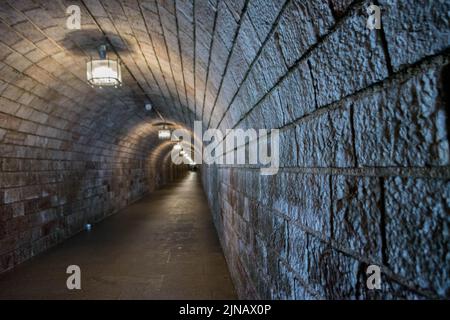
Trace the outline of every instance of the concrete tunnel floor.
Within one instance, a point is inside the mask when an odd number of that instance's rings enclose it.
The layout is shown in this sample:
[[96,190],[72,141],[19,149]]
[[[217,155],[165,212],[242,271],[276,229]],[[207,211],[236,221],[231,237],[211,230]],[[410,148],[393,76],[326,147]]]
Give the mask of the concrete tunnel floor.
[[[237,298],[201,185],[199,175],[191,171],[186,177],[171,183],[123,209],[118,213],[93,226],[92,231],[84,231],[12,270],[0,276],[0,299],[233,299]],[[81,269],[81,290],[68,290],[66,286],[67,275],[66,268],[70,265],[78,265]]]

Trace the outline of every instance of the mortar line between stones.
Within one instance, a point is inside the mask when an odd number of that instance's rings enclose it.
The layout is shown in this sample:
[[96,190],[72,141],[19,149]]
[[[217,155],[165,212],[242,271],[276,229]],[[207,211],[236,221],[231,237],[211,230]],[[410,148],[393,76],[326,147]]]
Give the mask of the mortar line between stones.
[[227,59],[225,65],[224,71],[222,72],[221,79],[217,93],[215,97],[211,112],[209,115],[208,123],[206,127],[209,128],[211,119],[214,112],[215,108],[220,92],[222,88],[225,76],[228,70],[229,63],[236,44],[237,43],[237,39],[241,27],[242,21],[247,11],[248,5],[250,0],[246,0],[246,1],[242,10],[239,22],[237,25],[236,30],[233,36],[232,45],[232,46],[228,54]]
[[[325,40],[332,36],[337,29],[344,23],[350,14],[353,9],[363,1],[358,1],[353,3],[347,11],[347,15],[342,18],[338,21],[335,24],[327,33],[319,37],[317,42],[312,45],[290,66],[285,74],[281,76],[269,90],[265,93],[262,96],[248,111],[244,113],[240,119],[233,125],[233,128],[237,127],[246,117],[280,85],[282,81],[296,71],[300,64],[302,63],[310,57],[315,49],[319,47]],[[224,113],[222,118],[219,123],[217,127],[219,127],[225,115],[229,110],[232,104],[231,102],[229,106]],[[266,40],[270,38],[269,36],[273,33],[277,26],[274,25]],[[233,98],[232,103],[235,97],[239,91],[239,89]],[[241,84],[245,81],[245,77]],[[281,12],[279,17],[281,19]],[[224,139],[227,138],[225,134]],[[346,97],[342,97],[342,99]]]
[[[394,72],[389,51],[389,46],[386,38],[386,34],[384,30],[383,20],[381,14],[381,29],[376,31],[378,34],[380,38],[381,45],[383,49],[385,58],[386,60],[386,64],[389,76],[393,75],[395,73]],[[373,0],[373,3],[381,8],[382,8],[380,5],[378,0]]]
[[177,33],[177,40],[179,55],[181,66],[182,76],[184,89],[184,93],[186,101],[186,106],[185,106],[188,117],[188,123],[185,123],[189,126],[191,122],[192,118],[191,119],[192,114],[188,112],[190,111],[189,106],[189,102],[185,77],[185,72],[183,58],[183,54],[180,37],[180,32],[179,28],[178,17],[177,0],[174,0],[175,21]]
[[[282,218],[286,219],[289,223],[294,225],[301,229],[304,232],[316,238],[320,241],[324,243],[325,245],[329,244],[332,249],[340,253],[350,257],[360,262],[363,262],[369,265],[372,264],[372,261],[366,257],[360,255],[353,251],[346,248],[340,246],[336,241],[325,238],[322,233],[312,229],[304,225],[293,219],[285,213],[281,212],[274,208],[269,209]],[[420,295],[434,299],[439,298],[436,294],[425,289],[420,288],[415,286],[415,284],[403,278],[396,274],[387,266],[383,264],[382,269],[384,274],[389,278],[399,283],[399,284]],[[271,251],[275,254],[279,254],[274,249],[269,246],[266,249]],[[229,202],[225,199],[224,199],[231,207],[234,213],[236,212]],[[228,185],[231,189],[235,190],[232,186]],[[278,260],[279,259],[283,260],[283,258],[278,256]],[[299,275],[294,269],[294,273],[299,276]]]
[[162,23],[162,21],[159,6],[159,1],[155,0],[156,8],[158,16],[158,21],[163,35],[165,51],[168,59],[170,70],[172,77],[172,78],[178,99],[179,104],[179,108],[185,123],[187,124],[186,114],[185,114],[183,105],[181,101],[180,94],[178,88],[177,82],[175,78],[172,66],[172,60],[169,51],[167,42],[165,29]]
[[208,62],[207,66],[205,84],[203,92],[203,98],[201,104],[201,117],[203,123],[204,117],[204,106],[205,102],[208,83],[209,77],[210,68],[212,53],[214,42],[216,29],[218,12],[219,10],[219,6],[220,0],[218,0],[216,5],[214,17],[213,28],[211,36],[210,44],[208,54],[209,52],[208,58]]
[[[140,42],[136,37],[134,30],[134,28],[130,25],[128,17],[124,9],[121,0],[119,3],[124,14],[127,17],[127,21],[133,33],[133,35],[136,39],[136,41],[143,57],[145,61],[148,70],[149,70],[154,82],[158,88],[165,102],[167,103],[168,101],[163,92],[158,81],[157,81],[152,69],[151,70],[150,65],[148,62],[147,57],[143,52],[142,47]],[[144,17],[141,11],[141,10],[140,11],[140,13],[144,22],[145,25],[146,23]],[[151,87],[147,81],[146,77],[142,74],[146,82],[149,87]],[[153,102],[152,107],[157,111],[158,107],[156,107]],[[150,97],[146,95],[150,102],[152,102],[151,101]],[[139,9],[140,9],[142,8],[138,4]],[[143,73],[142,72],[139,67],[140,72]]]
[[333,4],[332,0],[328,0],[327,2],[331,12],[334,19],[337,20],[338,18],[337,13],[336,15],[336,11]]
[[317,110],[319,109],[317,95],[316,82],[313,74],[312,69],[311,63],[309,59],[306,60],[308,67],[311,79],[314,98],[315,110]]
[[[279,172],[287,172],[307,174],[315,174],[326,175],[330,174],[334,175],[357,176],[380,177],[402,177],[438,179],[446,179],[450,178],[450,167],[446,166],[440,167],[373,167],[351,168],[337,168],[315,167],[280,167]],[[219,169],[227,169],[250,170],[259,171],[261,167],[223,165],[219,165]]]
[[193,1],[192,11],[193,11],[192,15],[193,15],[193,63],[193,93],[193,103],[194,103],[193,107],[194,119],[198,120],[202,119],[198,117],[197,110],[196,94],[197,90],[196,83],[197,76],[196,71],[197,49],[196,42],[196,15],[195,11],[196,5],[196,1]]
[[[317,109],[311,113],[302,116],[289,123],[277,128],[272,128],[282,131],[287,130],[301,123],[317,117],[328,112],[341,108],[347,100],[364,96],[377,90],[381,90],[385,87],[390,87],[396,82],[400,81],[405,78],[409,78],[413,76],[414,71],[420,70],[432,64],[445,65],[450,58],[450,47],[434,55],[431,55],[419,61],[400,70],[390,77],[373,83],[344,97],[337,101],[332,102]],[[272,91],[277,89],[278,83],[256,103],[252,110],[259,106],[259,105]],[[245,117],[245,116],[232,128],[234,129]],[[225,134],[222,141],[226,141],[227,134]],[[248,142],[244,145],[247,145],[251,142]],[[248,114],[252,111],[250,110],[247,114]]]
[[[275,30],[278,26],[279,21],[281,18],[285,10],[291,2],[293,0],[286,0],[283,5],[273,23],[270,30],[261,44],[256,54],[245,73],[244,77],[238,86],[236,91],[233,96],[228,105],[222,114],[221,118],[217,124],[216,128],[219,128],[225,116],[231,107],[239,92],[241,87],[247,79],[253,67],[260,56],[266,44]],[[258,30],[254,26],[252,21],[249,16],[248,19],[252,25],[254,30]],[[213,108],[216,106],[214,104]]]
[[[160,62],[159,57],[156,53],[154,42],[149,28],[148,25],[147,20],[146,18],[140,1],[138,1],[138,5],[140,13],[142,17],[150,42],[152,49],[155,54],[155,58],[158,65],[161,76],[163,80],[168,93],[174,105],[174,108],[176,108],[175,100],[169,87],[165,76],[162,70],[162,68]],[[162,120],[165,121],[165,119]]]
[[280,43],[279,33],[276,30],[274,33],[274,42],[277,49],[279,53],[286,69],[289,67],[288,60],[287,60],[285,55],[282,49],[282,47]]
[[[448,63],[443,69],[440,77],[441,83],[439,87],[439,91],[442,97],[443,97],[442,108],[445,114],[446,118],[446,125],[447,135],[446,135],[448,143],[450,143],[450,66]],[[448,159],[450,159],[450,151],[449,149],[447,153]]]

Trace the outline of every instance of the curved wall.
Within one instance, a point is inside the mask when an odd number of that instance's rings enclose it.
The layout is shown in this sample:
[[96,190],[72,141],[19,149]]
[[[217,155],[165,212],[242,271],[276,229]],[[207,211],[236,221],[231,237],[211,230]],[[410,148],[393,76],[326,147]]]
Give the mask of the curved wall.
[[[102,220],[180,173],[166,158],[171,146],[159,143],[153,123],[161,121],[155,108],[165,120],[192,131],[194,120],[200,120],[205,128],[280,129],[280,172],[275,176],[261,176],[256,166],[202,165],[201,173],[221,242],[237,289],[241,298],[449,298],[449,170],[448,117],[449,1],[375,0],[382,9],[382,30],[367,30],[367,7],[374,1],[228,0],[171,1],[99,0],[69,1],[81,8],[81,31],[67,30],[66,1],[11,1],[0,2],[0,271],[9,269],[80,230],[85,222]],[[96,54],[96,46],[107,41],[111,55],[121,58],[124,85],[117,89],[90,89],[85,80],[85,61]],[[371,264],[382,266],[382,291],[366,290],[366,269]],[[146,113],[143,104],[151,100],[155,110]]]

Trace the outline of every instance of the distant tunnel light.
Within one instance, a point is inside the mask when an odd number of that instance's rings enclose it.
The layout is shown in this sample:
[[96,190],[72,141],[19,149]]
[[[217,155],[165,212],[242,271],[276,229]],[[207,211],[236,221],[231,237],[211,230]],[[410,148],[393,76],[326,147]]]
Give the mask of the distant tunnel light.
[[184,157],[187,161],[189,165],[195,166],[196,164],[191,158],[190,156],[185,153],[184,156]]
[[162,140],[166,140],[170,138],[171,134],[171,131],[167,129],[160,129],[158,132],[158,138]]

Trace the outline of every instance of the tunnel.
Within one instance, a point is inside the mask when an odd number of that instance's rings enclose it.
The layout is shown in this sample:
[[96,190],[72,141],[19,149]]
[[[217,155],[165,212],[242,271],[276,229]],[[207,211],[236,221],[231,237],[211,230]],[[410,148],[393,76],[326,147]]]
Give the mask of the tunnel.
[[[0,5],[0,299],[139,299],[372,300],[450,299],[450,187],[449,116],[450,2],[446,0],[308,0],[1,0]],[[93,68],[100,61],[108,61],[108,79],[95,77]],[[81,287],[69,287],[73,270],[81,272]]]

